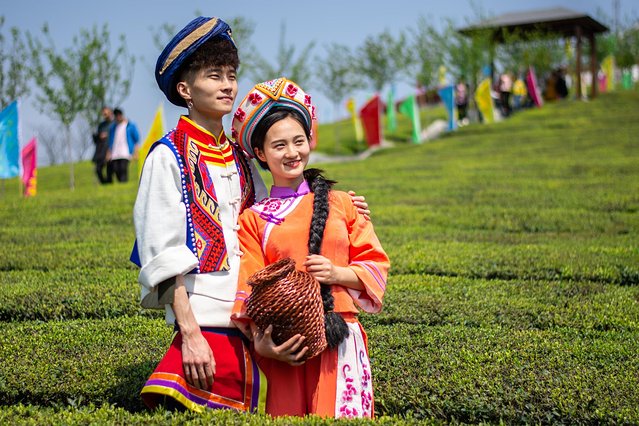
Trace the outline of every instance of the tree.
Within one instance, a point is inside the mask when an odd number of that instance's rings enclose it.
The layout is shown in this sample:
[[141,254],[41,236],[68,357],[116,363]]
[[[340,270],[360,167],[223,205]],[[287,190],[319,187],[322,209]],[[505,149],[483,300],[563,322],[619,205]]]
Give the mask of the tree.
[[286,45],[286,31],[285,24],[282,23],[280,34],[280,41],[276,58],[275,65],[271,65],[266,59],[256,52],[252,55],[253,59],[251,72],[253,80],[262,81],[266,79],[272,79],[284,76],[305,88],[310,86],[312,73],[310,64],[308,62],[311,52],[315,45],[314,40],[303,48],[299,56],[295,59],[296,50],[294,45]]
[[[333,43],[325,47],[326,55],[323,59],[319,57],[314,60],[323,65],[317,68],[316,77],[319,84],[319,90],[333,103],[334,111],[338,111],[341,104],[353,91],[363,88],[364,86],[362,82],[355,73],[354,66],[355,61],[353,53],[347,46],[337,43]],[[339,126],[337,122],[333,127],[335,134],[336,147],[340,143]]]
[[449,20],[445,29],[436,40],[437,49],[443,52],[447,52],[444,56],[444,64],[448,70],[456,80],[463,80],[468,82],[472,92],[476,86],[481,75],[481,71],[484,66],[493,65],[494,53],[495,49],[491,41],[491,34],[489,30],[475,30],[471,36],[465,36],[459,33],[454,27],[453,23]]
[[617,58],[616,56],[617,65],[622,69],[629,69],[635,64],[639,63],[639,27],[633,27],[635,28],[626,29],[621,33],[618,45]]
[[409,43],[413,52],[414,60],[408,64],[411,74],[415,76],[416,83],[422,87],[431,87],[436,80],[436,76],[439,65],[443,64],[443,51],[438,45],[439,35],[433,26],[427,22],[427,21],[422,15],[418,20],[417,27],[413,29],[409,29],[410,42]]
[[333,43],[325,47],[326,54],[323,58],[317,57],[315,60],[323,65],[317,68],[316,75],[316,80],[319,84],[319,89],[333,104],[336,111],[340,104],[354,91],[364,88],[363,82],[357,75],[354,67],[355,61],[354,54],[348,46],[336,43]]
[[[128,96],[135,60],[127,51],[124,35],[120,37],[120,45],[111,52],[110,35],[106,23],[100,30],[95,26],[90,30],[81,30],[79,35],[73,38],[72,46],[58,51],[49,32],[46,23],[41,31],[46,43],[27,32],[27,38],[29,50],[29,66],[32,70],[35,83],[39,90],[36,96],[36,107],[43,113],[47,114],[62,125],[67,154],[67,159],[70,163],[70,188],[74,188],[74,170],[73,139],[71,129],[76,120],[83,120],[87,123],[96,123],[100,107],[108,101],[122,100]],[[81,144],[81,153],[84,148],[85,144]]]
[[406,41],[406,35],[401,31],[396,39],[387,29],[385,31],[375,36],[370,36],[366,38],[362,46],[357,49],[356,55],[357,61],[356,66],[357,70],[364,78],[368,80],[368,85],[377,92],[381,92],[386,84],[391,84],[395,81],[403,76],[408,77],[410,65],[412,61]]
[[23,53],[26,50],[24,41],[18,29],[14,27],[10,28],[11,40],[11,44],[6,46],[5,39],[2,29],[5,20],[4,16],[0,16],[0,110],[19,97],[28,97],[30,88],[29,84],[30,76],[29,71],[24,62]]
[[86,44],[90,50],[88,54],[93,66],[91,70],[93,76],[89,81],[89,88],[86,108],[80,111],[80,115],[85,119],[91,129],[95,128],[102,119],[101,114],[102,106],[118,106],[129,96],[136,58],[129,54],[126,45],[125,35],[120,35],[118,39],[119,43],[115,48],[111,45],[111,37],[106,23],[100,30],[93,26],[91,31],[81,30],[81,36],[92,42]]
[[565,41],[557,34],[547,33],[540,30],[529,32],[524,36],[516,31],[508,34],[504,34],[504,43],[500,46],[499,53],[499,61],[506,70],[510,70],[514,72],[522,72],[532,66],[539,77],[549,73],[560,65],[566,61],[566,52]]
[[54,165],[59,164],[64,162],[64,158],[65,142],[62,135],[60,134],[59,129],[50,123],[38,123],[35,128],[35,133],[37,136],[38,150],[43,149],[49,165]]

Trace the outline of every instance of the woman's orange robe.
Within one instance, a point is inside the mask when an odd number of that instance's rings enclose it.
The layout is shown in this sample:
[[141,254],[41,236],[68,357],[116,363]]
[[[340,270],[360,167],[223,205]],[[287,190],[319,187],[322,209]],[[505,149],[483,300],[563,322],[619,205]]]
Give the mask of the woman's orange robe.
[[[373,313],[381,311],[389,264],[389,260],[374,231],[372,223],[357,212],[349,195],[340,191],[331,191],[329,198],[330,209],[320,254],[331,260],[335,266],[351,267],[365,287],[361,292],[336,285],[331,286],[336,309],[347,321],[351,334],[337,349],[327,350],[297,367],[271,359],[258,357],[258,362],[268,381],[266,412],[275,415],[294,415],[317,414],[330,417],[373,417],[372,386],[366,336],[357,319],[358,309]],[[246,279],[255,272],[276,261],[286,257],[293,257],[299,270],[304,270],[303,264],[308,253],[308,235],[312,215],[314,195],[306,192],[308,187],[305,181],[296,192],[279,188],[279,194],[286,193],[282,198],[267,198],[244,212],[240,217],[238,235],[242,252],[238,290],[233,316],[240,327],[246,331],[245,300],[251,294]]]

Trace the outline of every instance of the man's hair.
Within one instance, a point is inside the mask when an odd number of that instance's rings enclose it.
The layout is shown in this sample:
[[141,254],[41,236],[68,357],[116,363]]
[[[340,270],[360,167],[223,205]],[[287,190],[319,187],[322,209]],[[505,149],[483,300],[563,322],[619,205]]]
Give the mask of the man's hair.
[[223,37],[214,37],[201,45],[180,67],[177,73],[178,78],[174,81],[178,82],[183,81],[192,80],[196,73],[204,68],[229,66],[237,70],[240,63],[237,50],[233,43],[229,40]]
[[118,108],[115,108],[113,111],[114,115],[123,115],[123,113],[122,109]]

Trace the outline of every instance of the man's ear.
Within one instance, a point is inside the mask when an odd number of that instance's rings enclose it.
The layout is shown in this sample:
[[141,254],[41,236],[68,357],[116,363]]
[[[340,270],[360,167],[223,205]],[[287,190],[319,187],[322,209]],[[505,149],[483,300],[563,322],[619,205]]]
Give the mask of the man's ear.
[[178,94],[186,101],[191,99],[190,91],[190,87],[186,81],[179,81],[176,86]]

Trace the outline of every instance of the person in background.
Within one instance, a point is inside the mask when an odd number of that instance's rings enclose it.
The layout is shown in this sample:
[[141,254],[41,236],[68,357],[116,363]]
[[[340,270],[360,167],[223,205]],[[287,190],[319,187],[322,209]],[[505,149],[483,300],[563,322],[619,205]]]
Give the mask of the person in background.
[[528,95],[526,85],[520,74],[513,85],[513,106],[515,111],[519,110],[527,105],[526,99]]
[[[358,213],[347,193],[330,189],[335,182],[323,177],[319,169],[306,169],[309,160],[312,123],[316,112],[310,96],[295,83],[283,77],[256,85],[242,101],[234,114],[233,129],[236,139],[248,155],[256,157],[260,165],[271,173],[274,182],[268,198],[244,211],[240,217],[238,234],[242,253],[237,295],[233,318],[249,338],[253,339],[260,367],[264,370],[268,383],[265,412],[275,416],[315,414],[328,417],[372,417],[374,412],[370,361],[368,355],[367,336],[357,318],[359,308],[372,314],[381,310],[390,262],[375,233],[371,222]],[[299,270],[309,272],[321,285],[328,348],[313,358],[301,361],[308,348],[303,346],[303,337],[298,334],[279,346],[275,345],[271,336],[272,326],[260,331],[246,314],[246,300],[252,292],[246,280],[254,273],[286,257],[292,258]]]
[[466,83],[462,80],[458,82],[455,88],[455,103],[457,108],[458,114],[458,121],[460,126],[464,126],[469,123],[468,116],[468,87]]
[[109,129],[113,121],[113,110],[105,105],[101,110],[102,120],[98,125],[96,133],[93,134],[93,141],[95,145],[95,151],[92,160],[95,164],[95,172],[99,182],[102,184],[109,183],[110,169],[110,165],[106,160],[108,145]]
[[505,72],[500,75],[499,83],[500,103],[502,115],[507,118],[511,113],[510,98],[512,90],[512,84],[513,86],[512,78],[509,72]]
[[122,110],[117,108],[113,111],[114,115],[114,121],[109,128],[108,143],[108,147],[106,159],[111,163],[107,181],[112,183],[114,174],[119,182],[128,182],[128,171],[130,160],[135,157],[139,148],[138,142],[140,138],[137,126],[126,118]]

